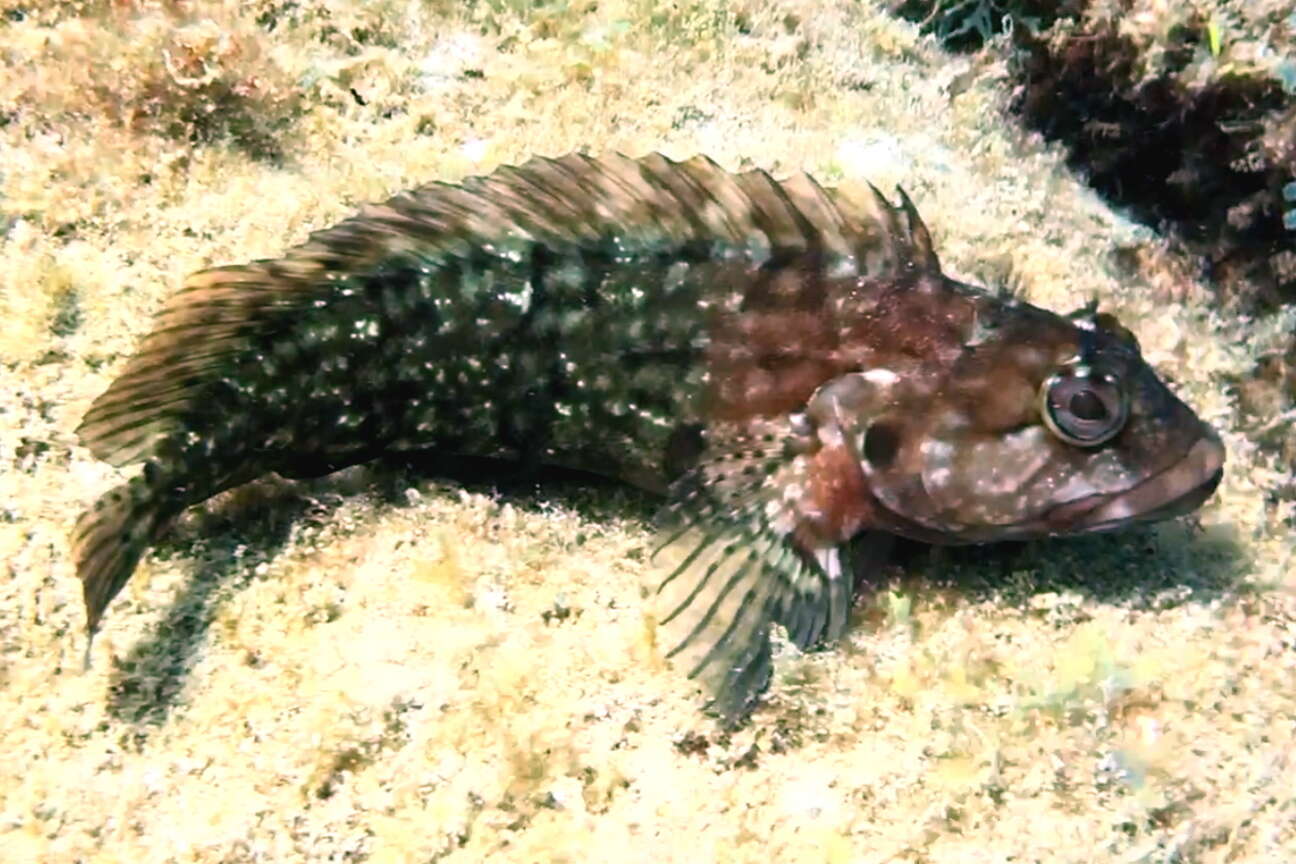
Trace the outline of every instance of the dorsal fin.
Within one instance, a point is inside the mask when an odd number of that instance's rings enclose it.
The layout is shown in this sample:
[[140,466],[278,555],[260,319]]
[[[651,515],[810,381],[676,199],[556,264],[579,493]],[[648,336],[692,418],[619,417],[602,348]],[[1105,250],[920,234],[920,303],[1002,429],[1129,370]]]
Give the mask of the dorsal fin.
[[149,457],[158,439],[176,431],[185,412],[249,345],[291,324],[298,313],[329,296],[335,278],[369,273],[397,255],[412,255],[429,263],[469,253],[511,257],[532,243],[579,251],[610,250],[615,256],[664,255],[685,248],[744,255],[758,262],[771,255],[818,254],[826,266],[844,265],[864,276],[938,266],[925,228],[903,192],[898,209],[879,194],[860,207],[802,173],[778,182],[761,170],[732,174],[702,155],[678,163],[656,153],[636,160],[616,153],[600,158],[573,153],[555,159],[538,158],[457,184],[433,182],[362,209],[357,215],[319,232],[278,259],[210,269],[192,275],[158,314],[154,328],[108,390],[93,403],[78,430],[82,442],[98,457],[119,466]]
[[924,274],[939,274],[941,270],[928,230],[908,195],[897,185],[896,190],[901,202],[898,207],[890,203],[874,185],[869,183],[875,217],[882,226],[883,232],[880,247],[886,259],[868,271],[872,273],[899,271],[908,271]]

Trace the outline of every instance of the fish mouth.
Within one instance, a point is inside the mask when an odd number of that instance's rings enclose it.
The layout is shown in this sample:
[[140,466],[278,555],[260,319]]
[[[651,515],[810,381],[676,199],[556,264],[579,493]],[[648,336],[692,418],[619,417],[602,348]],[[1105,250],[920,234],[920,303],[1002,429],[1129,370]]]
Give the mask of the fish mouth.
[[1083,533],[1107,531],[1137,522],[1157,521],[1187,514],[1198,508],[1214,493],[1222,478],[1225,453],[1222,443],[1212,431],[1207,431],[1192,447],[1183,458],[1129,490],[1115,497],[1097,495],[1064,504],[1051,511],[1045,519],[1060,533]]

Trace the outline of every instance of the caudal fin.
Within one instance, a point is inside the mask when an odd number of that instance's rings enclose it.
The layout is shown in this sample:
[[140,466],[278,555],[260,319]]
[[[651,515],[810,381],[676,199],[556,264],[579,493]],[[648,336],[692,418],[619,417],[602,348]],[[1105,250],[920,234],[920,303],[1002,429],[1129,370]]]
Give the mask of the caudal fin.
[[127,583],[142,555],[156,538],[169,517],[150,485],[141,477],[115,488],[103,496],[78,519],[72,535],[72,549],[78,577],[82,581],[87,634],[93,636],[108,605]]

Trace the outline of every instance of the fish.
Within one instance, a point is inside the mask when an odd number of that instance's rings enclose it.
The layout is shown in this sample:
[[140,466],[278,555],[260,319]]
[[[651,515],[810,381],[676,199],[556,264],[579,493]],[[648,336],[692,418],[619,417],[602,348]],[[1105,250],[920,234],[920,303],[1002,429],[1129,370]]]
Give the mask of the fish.
[[363,209],[277,258],[199,271],[162,307],[151,330],[77,428],[91,454],[115,467],[142,466],[89,507],[72,529],[71,552],[83,591],[88,642],[142,557],[185,509],[265,475],[314,478],[385,455],[416,451],[508,459],[520,465],[574,467],[646,490],[662,498],[654,617],[665,654],[706,688],[709,709],[731,724],[749,715],[771,678],[773,630],[802,650],[831,645],[845,635],[856,590],[875,583],[895,537],[950,546],[1100,532],[1190,513],[1213,495],[1226,459],[1219,435],[1170,390],[1143,358],[1134,333],[1093,304],[1064,315],[944,275],[927,226],[902,188],[891,201],[871,184],[829,189],[802,172],[777,180],[764,170],[728,171],[708,158],[575,154],[527,161],[455,183],[431,182]]

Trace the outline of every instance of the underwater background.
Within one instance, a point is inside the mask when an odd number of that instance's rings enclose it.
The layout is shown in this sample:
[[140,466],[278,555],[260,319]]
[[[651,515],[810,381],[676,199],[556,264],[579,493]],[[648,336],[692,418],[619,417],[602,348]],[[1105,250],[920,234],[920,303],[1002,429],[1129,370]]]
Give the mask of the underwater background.
[[[916,0],[885,2],[255,0],[251,2],[0,2],[0,752],[0,858],[9,861],[1130,861],[1272,862],[1296,858],[1296,20],[1291,2]],[[912,549],[876,594],[860,599],[846,640],[833,652],[781,654],[770,693],[747,726],[723,733],[657,649],[643,603],[653,500],[623,488],[562,478],[538,487],[486,476],[446,479],[408,464],[376,463],[311,482],[261,481],[189,514],[140,567],[83,668],[82,604],[66,543],[75,515],[118,476],[77,444],[73,429],[189,272],[274,255],[358,208],[406,188],[570,150],[709,155],[730,170],[807,171],[827,185],[902,184],[922,212],[947,272],[1063,312],[1095,299],[1137,334],[1147,358],[1224,438],[1230,455],[1220,493],[1195,518],[1100,537],[956,550]]]

